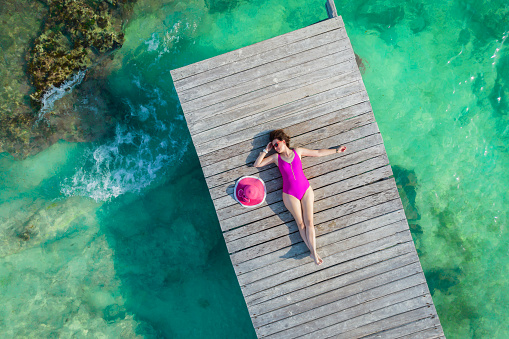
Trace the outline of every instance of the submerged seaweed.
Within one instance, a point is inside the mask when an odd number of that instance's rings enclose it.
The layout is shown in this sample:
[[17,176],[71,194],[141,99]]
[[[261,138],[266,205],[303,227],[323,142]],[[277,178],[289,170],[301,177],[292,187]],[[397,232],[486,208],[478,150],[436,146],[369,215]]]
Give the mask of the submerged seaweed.
[[[105,80],[112,68],[112,52],[123,45],[122,27],[133,1],[95,0],[47,0],[40,2],[20,0],[4,0],[0,17],[0,46],[3,52],[0,61],[0,152],[8,152],[19,159],[37,153],[61,139],[69,141],[91,141],[110,132],[125,110],[118,107],[115,98],[110,96]],[[85,101],[95,103],[94,112],[86,105],[81,105]],[[79,75],[79,81],[72,81]],[[46,123],[39,123],[42,117]]]

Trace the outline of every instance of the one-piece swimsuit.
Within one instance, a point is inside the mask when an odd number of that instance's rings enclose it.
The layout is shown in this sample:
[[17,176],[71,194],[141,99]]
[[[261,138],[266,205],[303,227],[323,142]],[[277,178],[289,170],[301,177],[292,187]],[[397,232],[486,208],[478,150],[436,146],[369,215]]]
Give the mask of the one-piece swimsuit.
[[285,161],[281,159],[281,154],[278,155],[278,164],[283,180],[283,193],[286,193],[295,197],[299,200],[301,200],[306,192],[310,185],[308,181],[303,172],[301,160],[297,153],[293,150],[295,154],[294,158],[291,163]]

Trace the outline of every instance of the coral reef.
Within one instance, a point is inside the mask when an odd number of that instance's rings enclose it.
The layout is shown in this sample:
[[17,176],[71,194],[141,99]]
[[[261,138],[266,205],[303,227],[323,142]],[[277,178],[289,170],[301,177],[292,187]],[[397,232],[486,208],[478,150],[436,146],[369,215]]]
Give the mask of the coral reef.
[[94,1],[90,4],[83,0],[47,0],[49,11],[49,17],[46,22],[42,33],[35,41],[29,57],[28,70],[36,91],[31,97],[36,105],[40,102],[43,93],[52,87],[57,87],[62,84],[76,71],[87,69],[103,54],[121,46],[123,42],[123,34],[121,30],[121,20],[113,14],[117,6],[103,1]]
[[[122,46],[123,40],[122,24],[127,17],[133,0],[40,0],[40,2],[27,0],[3,0],[0,16],[0,45],[2,53],[0,57],[0,152],[8,152],[17,158],[23,158],[37,153],[60,139],[71,141],[91,141],[110,132],[125,110],[120,108],[108,91],[106,80],[113,66],[111,52]],[[47,100],[45,95],[69,82],[72,77],[86,69],[86,79],[80,84],[75,84],[64,96]],[[50,101],[50,109],[40,112],[46,101]]]

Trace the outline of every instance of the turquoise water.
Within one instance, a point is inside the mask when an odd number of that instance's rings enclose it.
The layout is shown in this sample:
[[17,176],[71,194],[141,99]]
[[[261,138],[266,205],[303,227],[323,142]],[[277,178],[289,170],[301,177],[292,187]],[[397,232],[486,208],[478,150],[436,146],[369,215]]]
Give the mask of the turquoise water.
[[[236,338],[254,337],[252,326],[229,259],[205,182],[171,81],[170,70],[312,24],[327,17],[323,1],[191,1],[187,2],[139,0],[125,29],[127,43],[115,54],[114,69],[109,79],[112,100],[127,111],[128,118],[118,124],[113,135],[95,143],[83,144],[60,142],[27,160],[17,161],[7,154],[0,154],[0,180],[1,184],[0,227],[0,325],[5,337],[97,337]],[[366,69],[363,77],[397,179],[420,258],[446,335],[450,338],[509,338],[505,309],[508,302],[509,278],[507,206],[509,114],[507,83],[509,76],[508,6],[503,2],[336,1],[356,53],[362,58]]]

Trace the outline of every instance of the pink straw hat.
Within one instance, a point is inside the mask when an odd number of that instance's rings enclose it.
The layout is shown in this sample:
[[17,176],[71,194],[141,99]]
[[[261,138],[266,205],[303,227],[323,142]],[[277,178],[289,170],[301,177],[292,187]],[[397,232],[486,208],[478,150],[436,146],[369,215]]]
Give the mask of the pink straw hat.
[[264,202],[266,197],[266,190],[265,185],[262,179],[252,176],[244,176],[239,179],[235,185],[234,192],[235,200],[239,202],[242,206],[247,207],[254,207],[258,206]]

